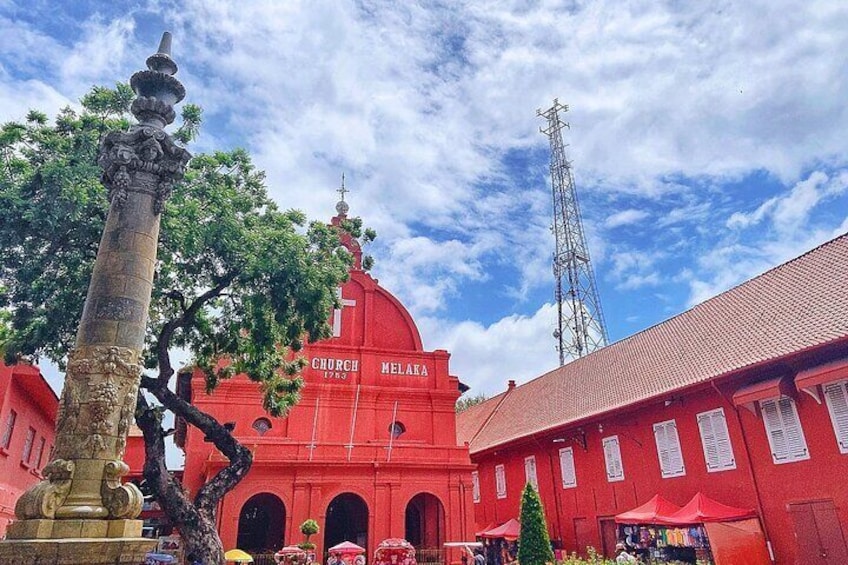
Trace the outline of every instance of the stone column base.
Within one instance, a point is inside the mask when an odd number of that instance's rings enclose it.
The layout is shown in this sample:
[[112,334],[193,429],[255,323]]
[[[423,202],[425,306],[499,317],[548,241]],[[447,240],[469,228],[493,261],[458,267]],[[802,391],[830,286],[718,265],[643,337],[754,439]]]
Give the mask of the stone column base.
[[32,540],[78,538],[141,538],[143,520],[123,519],[108,520],[96,519],[64,519],[60,520],[46,519],[15,520],[8,526],[6,540]]
[[145,538],[117,538],[83,539],[71,539],[5,540],[0,542],[0,565],[139,565],[144,563],[145,554],[155,550],[158,541]]

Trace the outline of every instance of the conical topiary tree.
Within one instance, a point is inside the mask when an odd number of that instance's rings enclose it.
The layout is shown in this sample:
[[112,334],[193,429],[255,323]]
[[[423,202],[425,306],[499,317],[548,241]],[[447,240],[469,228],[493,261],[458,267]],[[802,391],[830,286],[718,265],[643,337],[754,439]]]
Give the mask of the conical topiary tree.
[[521,528],[519,537],[518,560],[522,565],[543,565],[554,562],[554,556],[550,543],[544,511],[539,497],[532,485],[528,482],[523,490],[520,514],[520,524]]

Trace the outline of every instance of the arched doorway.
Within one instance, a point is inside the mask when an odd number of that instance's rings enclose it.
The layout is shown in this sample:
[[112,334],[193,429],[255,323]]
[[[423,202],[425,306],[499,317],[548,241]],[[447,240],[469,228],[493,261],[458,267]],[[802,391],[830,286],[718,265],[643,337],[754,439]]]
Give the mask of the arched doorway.
[[350,541],[368,550],[368,527],[369,519],[368,508],[364,500],[358,495],[351,493],[344,493],[335,497],[328,505],[324,531],[324,551],[333,546],[344,541]]
[[416,549],[416,555],[418,563],[443,563],[443,544],[445,540],[445,517],[444,508],[440,500],[434,495],[427,493],[419,493],[411,499],[407,505],[405,513],[405,537]]
[[276,496],[269,493],[262,493],[253,496],[243,505],[239,516],[237,542],[238,548],[251,553],[275,552],[283,546],[285,518],[286,513],[284,503]]

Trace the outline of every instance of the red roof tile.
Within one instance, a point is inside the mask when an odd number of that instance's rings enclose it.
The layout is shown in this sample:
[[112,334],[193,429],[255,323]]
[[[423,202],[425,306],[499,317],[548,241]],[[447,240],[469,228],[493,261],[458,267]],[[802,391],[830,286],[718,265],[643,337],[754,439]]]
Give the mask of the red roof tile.
[[457,445],[462,446],[467,442],[470,444],[476,434],[482,427],[495,409],[505,393],[502,393],[484,402],[472,406],[463,411],[457,418]]
[[[476,453],[514,440],[665,394],[687,386],[698,384],[761,362],[780,358],[848,336],[848,236],[843,235],[803,255],[704,302],[675,317],[556,369],[508,392],[459,415],[457,425],[464,438],[471,437],[471,452]],[[487,421],[480,413],[493,414]]]

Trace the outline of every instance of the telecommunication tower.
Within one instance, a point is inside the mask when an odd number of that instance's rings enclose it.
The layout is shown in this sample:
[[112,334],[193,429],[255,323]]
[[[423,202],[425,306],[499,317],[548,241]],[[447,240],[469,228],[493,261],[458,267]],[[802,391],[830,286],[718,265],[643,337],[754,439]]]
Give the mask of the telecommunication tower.
[[550,169],[552,188],[554,219],[552,230],[555,237],[555,251],[553,257],[553,270],[555,277],[555,295],[558,312],[558,321],[554,336],[558,342],[559,361],[562,366],[568,359],[580,357],[607,345],[607,333],[584,232],[570,163],[567,159],[561,130],[570,126],[560,118],[560,112],[568,112],[568,107],[554,99],[553,106],[545,111],[537,110],[537,116],[547,120],[547,127],[539,128],[549,139],[551,151]]

